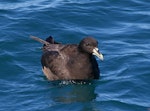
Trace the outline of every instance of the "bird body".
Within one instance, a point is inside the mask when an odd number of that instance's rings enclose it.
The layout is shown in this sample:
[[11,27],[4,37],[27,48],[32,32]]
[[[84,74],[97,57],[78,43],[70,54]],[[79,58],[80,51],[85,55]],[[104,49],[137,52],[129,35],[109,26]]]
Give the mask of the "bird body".
[[[82,40],[79,44],[80,45],[74,44],[67,44],[65,45],[55,42],[52,37],[47,38],[47,41],[43,42],[44,46],[43,47],[43,54],[41,58],[42,69],[44,73],[49,80],[85,80],[98,79],[100,74],[99,67],[98,69],[98,64],[94,56],[93,55],[93,51],[94,51],[98,50],[96,48],[98,44],[96,40],[92,38],[87,38]],[[32,38],[39,41],[39,42],[43,41],[45,41],[38,38],[32,36]],[[103,56],[99,54],[99,57],[103,59]]]

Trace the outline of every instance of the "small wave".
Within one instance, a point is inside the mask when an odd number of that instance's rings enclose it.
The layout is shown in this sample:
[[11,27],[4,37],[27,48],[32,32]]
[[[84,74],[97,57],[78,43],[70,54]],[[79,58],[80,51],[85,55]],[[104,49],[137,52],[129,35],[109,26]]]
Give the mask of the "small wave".
[[137,12],[132,12],[132,14],[145,15],[150,16],[150,11],[135,11]]
[[53,7],[52,8],[59,6],[63,0],[54,0],[50,2],[43,0],[44,1],[38,0],[34,0],[36,1],[28,1],[16,3],[8,3],[10,2],[6,3],[8,2],[0,4],[0,10],[13,10],[17,9],[22,10],[29,10],[40,9]]
[[150,24],[148,23],[128,23],[130,22],[126,23],[125,22],[123,23],[123,22],[119,24],[125,27],[132,28],[130,29],[134,28],[145,29],[150,29]]

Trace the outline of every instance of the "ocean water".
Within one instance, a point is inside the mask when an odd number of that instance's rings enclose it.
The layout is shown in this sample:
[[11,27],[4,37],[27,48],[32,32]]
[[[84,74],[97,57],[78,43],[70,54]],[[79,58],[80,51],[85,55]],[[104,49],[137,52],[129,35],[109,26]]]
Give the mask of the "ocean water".
[[[0,111],[150,111],[150,4],[149,0],[29,0],[0,0]],[[83,37],[92,36],[98,40],[100,49],[104,56],[104,62],[97,59],[101,72],[101,78],[97,80],[88,83],[74,84],[69,83],[69,81],[63,81],[51,82],[46,79],[41,70],[40,58],[42,53],[40,43],[36,42],[29,38],[30,34],[44,39],[50,35],[54,37],[56,41],[63,43],[78,43]]]

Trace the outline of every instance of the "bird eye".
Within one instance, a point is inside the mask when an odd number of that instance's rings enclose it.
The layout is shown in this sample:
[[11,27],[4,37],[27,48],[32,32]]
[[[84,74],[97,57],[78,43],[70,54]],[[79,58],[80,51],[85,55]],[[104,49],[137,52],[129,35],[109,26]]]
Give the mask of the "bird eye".
[[86,42],[86,46],[89,46],[91,44],[87,43]]

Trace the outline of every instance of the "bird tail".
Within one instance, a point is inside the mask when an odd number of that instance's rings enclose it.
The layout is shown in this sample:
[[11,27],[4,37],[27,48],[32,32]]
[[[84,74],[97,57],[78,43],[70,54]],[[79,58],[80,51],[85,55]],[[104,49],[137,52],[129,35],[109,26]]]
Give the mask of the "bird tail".
[[54,40],[52,36],[48,36],[50,37],[46,38],[46,41],[50,43],[51,44],[61,44],[55,41]]
[[55,41],[54,40],[52,36],[50,36],[47,38],[45,39],[47,40],[43,40],[39,38],[34,36],[31,36],[29,37],[43,44],[45,45],[43,46],[47,46],[51,44],[61,44]]

